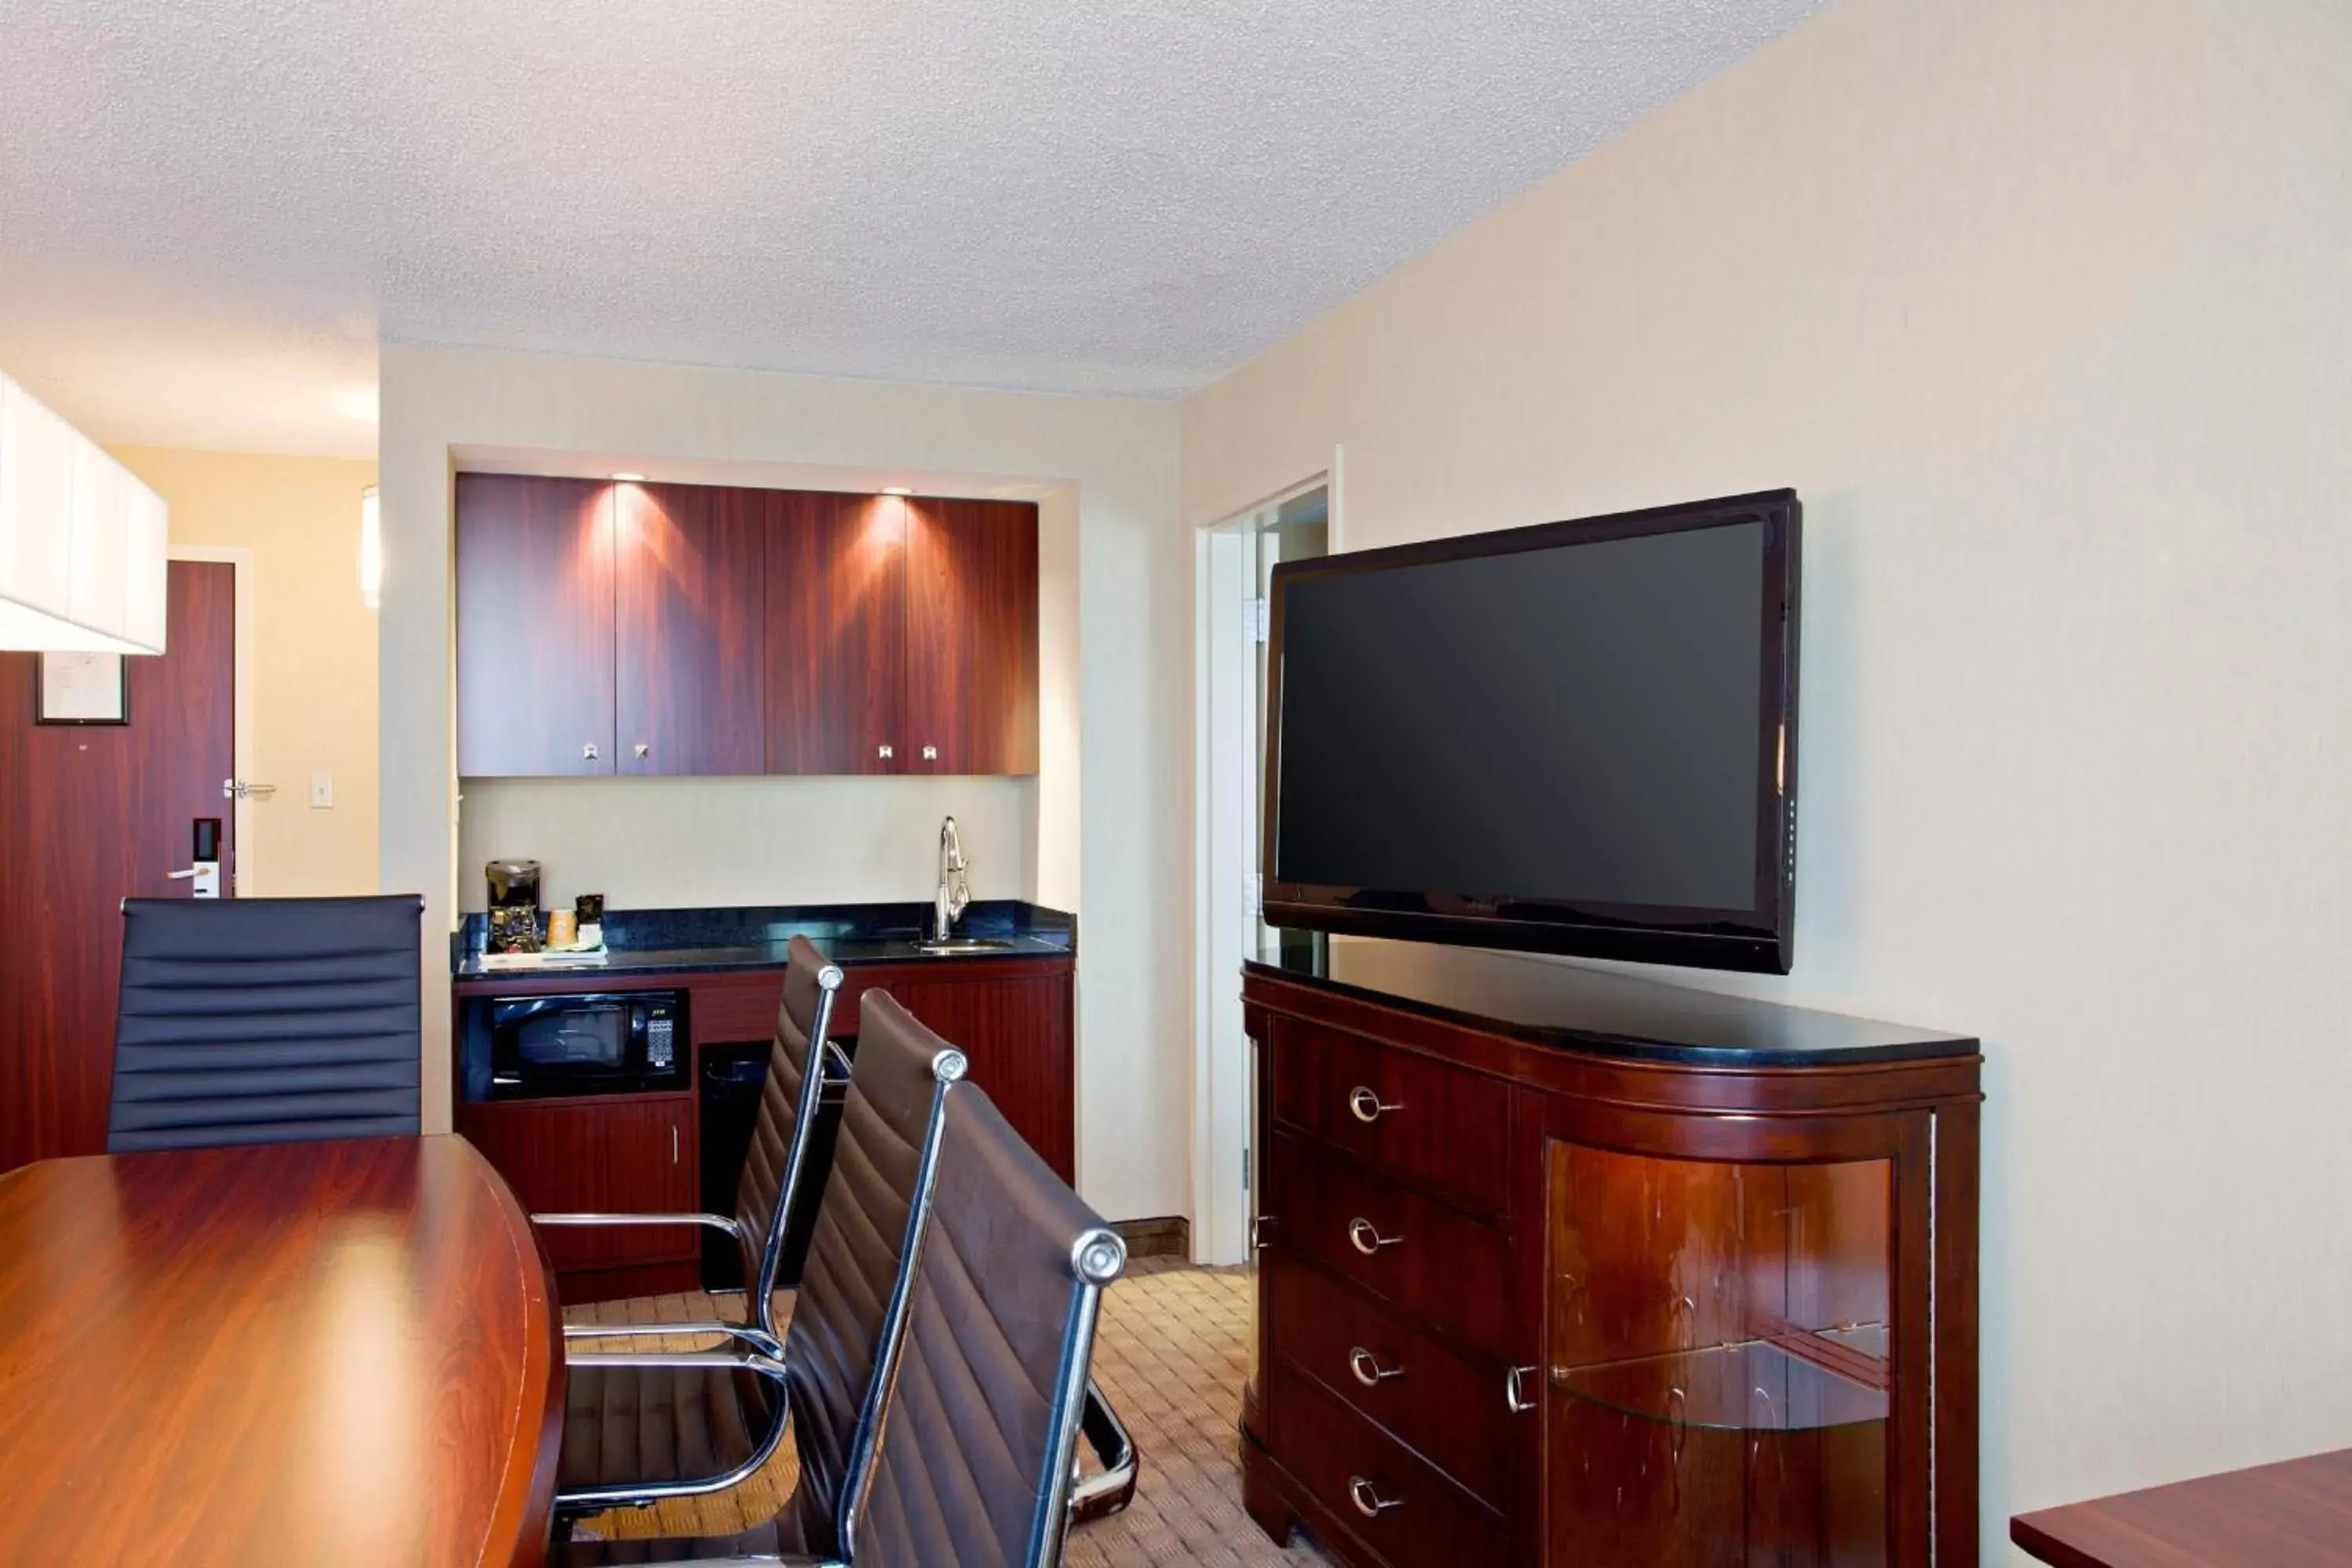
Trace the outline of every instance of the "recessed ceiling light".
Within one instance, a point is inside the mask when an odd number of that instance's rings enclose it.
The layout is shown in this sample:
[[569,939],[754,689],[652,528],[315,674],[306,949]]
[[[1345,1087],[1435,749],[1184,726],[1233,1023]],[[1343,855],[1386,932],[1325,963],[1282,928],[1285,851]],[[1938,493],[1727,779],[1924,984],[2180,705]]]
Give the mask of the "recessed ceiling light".
[[910,487],[885,487],[879,493],[886,496],[903,497],[908,497],[914,493]]
[[627,471],[614,472],[610,477],[613,480],[620,482],[642,482],[646,477],[642,472]]

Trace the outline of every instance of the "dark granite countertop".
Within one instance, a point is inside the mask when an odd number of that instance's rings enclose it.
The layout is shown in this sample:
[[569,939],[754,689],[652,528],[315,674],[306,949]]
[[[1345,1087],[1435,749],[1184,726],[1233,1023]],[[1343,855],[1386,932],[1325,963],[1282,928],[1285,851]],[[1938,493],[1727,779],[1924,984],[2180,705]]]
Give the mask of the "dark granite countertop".
[[846,965],[888,962],[964,963],[1007,957],[1074,955],[1076,919],[1067,913],[1014,900],[984,900],[971,904],[956,925],[956,937],[1004,942],[1006,948],[977,955],[924,954],[918,946],[931,919],[931,906],[918,903],[606,911],[604,929],[609,958],[603,965],[488,972],[480,963],[488,924],[483,914],[470,913],[452,940],[453,978],[516,980],[574,976],[586,980],[625,974],[702,973],[783,966],[790,938],[805,935],[835,962]]
[[1362,939],[1320,940],[1292,931],[1283,946],[1244,964],[1248,973],[1295,981],[1490,1032],[1597,1056],[1701,1066],[1818,1066],[1972,1056],[1979,1047],[1973,1038],[1663,983],[1524,955],[1431,944]]

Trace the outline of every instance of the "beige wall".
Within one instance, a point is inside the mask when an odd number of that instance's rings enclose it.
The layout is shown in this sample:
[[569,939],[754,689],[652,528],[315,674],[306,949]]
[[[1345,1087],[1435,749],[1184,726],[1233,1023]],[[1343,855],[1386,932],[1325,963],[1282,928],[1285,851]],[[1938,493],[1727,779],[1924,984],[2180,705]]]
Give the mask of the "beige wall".
[[[1041,771],[1020,802],[1024,891],[1078,914],[1078,1188],[1108,1216],[1180,1214],[1185,1205],[1189,995],[1181,934],[1189,926],[1189,731],[1160,721],[1188,703],[1189,557],[1178,522],[1177,415],[1173,405],[1112,399],[1061,398],[410,345],[386,346],[380,391],[386,578],[382,618],[383,885],[426,895],[429,961],[479,868],[461,868],[452,741],[450,475],[467,453],[609,454],[614,467],[659,470],[663,463],[793,466],[986,476],[1045,487],[1041,503]],[[828,896],[826,879],[786,866],[772,878],[743,872],[742,862],[774,853],[762,839],[794,784],[708,779],[593,797],[589,815],[653,813],[680,871],[668,889],[757,888],[759,903]],[[426,1125],[446,1127],[449,1112],[446,1009],[426,1009]],[[917,848],[931,841],[940,801],[915,789],[862,809],[920,811],[882,835],[895,848],[911,822]],[[572,810],[592,798],[497,784],[480,809]],[[878,847],[868,865],[877,896],[909,896]]]
[[1184,406],[1185,510],[1202,525],[1318,469],[1345,444],[1345,542],[1356,548],[1790,483],[1806,500],[1803,763],[1796,973],[1750,988],[1807,1003],[1981,1033],[1989,1058],[1982,1299],[1985,1552],[2001,1557],[2011,1510],[2352,1443],[2352,207],[2351,9],[2333,0],[2217,5],[2188,0],[1847,0],[1275,349]]
[[[247,652],[251,781],[276,784],[276,795],[250,806],[246,892],[271,897],[373,892],[377,884],[377,616],[362,605],[358,578],[361,493],[377,473],[373,462],[134,447],[115,449],[116,457],[166,499],[172,545],[236,548],[249,552],[250,568],[240,576],[241,626],[250,627],[254,645]],[[320,810],[309,805],[310,779],[320,773],[332,778],[333,805]]]
[[461,779],[458,903],[467,911],[487,906],[486,864],[492,858],[530,858],[542,863],[542,897],[552,909],[584,892],[602,892],[614,909],[730,907],[795,903],[929,902],[935,886],[940,819],[955,816],[975,899],[1035,899],[1035,779],[987,777],[744,777],[724,778]]

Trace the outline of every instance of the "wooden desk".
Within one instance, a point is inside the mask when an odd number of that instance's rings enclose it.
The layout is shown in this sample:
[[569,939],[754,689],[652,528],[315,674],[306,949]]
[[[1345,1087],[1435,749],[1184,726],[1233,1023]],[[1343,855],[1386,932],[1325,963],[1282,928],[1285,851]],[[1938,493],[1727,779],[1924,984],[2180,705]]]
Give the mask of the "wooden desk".
[[431,1136],[49,1160],[0,1175],[0,1475],[8,1478],[0,1519],[0,1560],[28,1563],[150,1563],[520,1564],[543,1561],[563,1405],[560,1311],[527,1218],[484,1160],[460,1139]]
[[2352,1448],[2016,1516],[2011,1522],[2011,1541],[2040,1560],[2064,1568],[2338,1568],[2352,1564]]

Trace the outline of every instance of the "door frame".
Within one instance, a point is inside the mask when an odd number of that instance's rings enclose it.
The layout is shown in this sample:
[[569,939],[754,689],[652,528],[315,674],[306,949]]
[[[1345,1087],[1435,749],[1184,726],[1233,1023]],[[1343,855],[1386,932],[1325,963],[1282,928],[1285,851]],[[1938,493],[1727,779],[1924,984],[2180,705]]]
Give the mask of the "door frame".
[[1244,1159],[1254,1159],[1249,1124],[1251,1061],[1245,1043],[1221,1054],[1220,1038],[1243,1043],[1240,994],[1246,864],[1255,863],[1255,744],[1235,750],[1236,736],[1219,725],[1255,680],[1255,659],[1245,657],[1244,602],[1255,590],[1257,520],[1265,511],[1320,487],[1328,492],[1327,552],[1343,551],[1343,448],[1335,445],[1327,467],[1195,531],[1193,1022],[1191,1135],[1191,1250],[1197,1265],[1229,1265],[1246,1258],[1251,1195],[1243,1180]]
[[[233,571],[233,681],[232,708],[234,777],[253,782],[254,733],[251,696],[254,639],[256,573],[253,549],[246,546],[222,546],[173,542],[166,548],[168,560],[231,564]],[[238,898],[256,896],[258,886],[252,825],[254,801],[248,797],[232,801],[232,841],[231,891]]]

